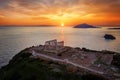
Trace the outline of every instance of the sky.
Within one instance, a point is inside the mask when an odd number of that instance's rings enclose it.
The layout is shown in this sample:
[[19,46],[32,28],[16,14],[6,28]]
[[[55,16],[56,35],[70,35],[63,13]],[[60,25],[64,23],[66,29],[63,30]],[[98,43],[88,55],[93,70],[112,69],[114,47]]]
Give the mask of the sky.
[[83,23],[86,23],[94,25],[120,25],[120,0],[0,0],[0,25],[58,25],[62,24],[67,25],[75,25]]

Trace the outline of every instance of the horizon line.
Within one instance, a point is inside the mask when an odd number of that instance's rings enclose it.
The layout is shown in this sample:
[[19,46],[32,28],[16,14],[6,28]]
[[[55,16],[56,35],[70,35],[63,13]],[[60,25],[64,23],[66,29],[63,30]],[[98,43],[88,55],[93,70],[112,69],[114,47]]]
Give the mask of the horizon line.
[[[59,25],[0,25],[0,27],[34,27],[32,26],[39,27],[52,27],[61,26]],[[120,25],[93,25],[95,26],[108,27],[108,26],[111,27],[116,27],[114,26],[119,27],[120,27]],[[65,25],[65,27],[71,27],[76,25]]]

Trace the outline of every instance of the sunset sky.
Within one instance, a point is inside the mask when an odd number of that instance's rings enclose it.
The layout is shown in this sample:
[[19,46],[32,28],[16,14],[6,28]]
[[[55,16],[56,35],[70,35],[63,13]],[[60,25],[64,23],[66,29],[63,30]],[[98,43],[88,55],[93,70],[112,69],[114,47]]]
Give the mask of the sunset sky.
[[66,25],[74,25],[82,23],[87,23],[95,25],[120,25],[120,0],[0,0],[0,25],[59,25],[64,23]]

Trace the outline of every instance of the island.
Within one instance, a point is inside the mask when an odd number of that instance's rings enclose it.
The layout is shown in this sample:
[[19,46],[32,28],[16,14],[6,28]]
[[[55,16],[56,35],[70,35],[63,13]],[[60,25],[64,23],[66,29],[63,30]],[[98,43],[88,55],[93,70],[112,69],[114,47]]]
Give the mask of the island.
[[113,36],[114,35],[109,34],[105,34],[104,37],[106,40],[115,40],[117,38]]
[[94,26],[84,23],[82,24],[80,24],[73,27],[75,28],[99,28]]
[[55,38],[54,40],[46,41],[44,45],[33,46],[25,49],[20,52],[16,55],[10,61],[8,65],[4,66],[0,69],[0,80],[116,80],[120,79],[120,53],[115,52],[111,51],[105,51],[107,50],[100,51],[92,50],[84,48],[80,48],[78,47],[74,48],[69,46],[65,46],[63,41],[58,42]]

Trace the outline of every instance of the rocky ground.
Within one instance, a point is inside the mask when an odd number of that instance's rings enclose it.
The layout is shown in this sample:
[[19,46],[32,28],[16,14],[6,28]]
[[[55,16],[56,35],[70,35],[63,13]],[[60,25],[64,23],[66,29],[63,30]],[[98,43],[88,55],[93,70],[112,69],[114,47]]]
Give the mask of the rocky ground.
[[[38,58],[30,57],[32,56],[31,49],[36,49],[36,51],[38,47],[30,47],[31,48],[28,48],[22,51],[16,55],[14,56],[12,60],[10,60],[9,64],[5,66],[0,69],[0,80],[109,80],[109,79],[102,76],[89,73],[81,69],[79,69],[69,64],[66,64],[62,63],[64,64],[59,63],[49,60],[42,59]],[[111,65],[116,66],[118,68],[118,72],[119,72],[120,66],[120,54],[113,52],[107,51],[103,51],[101,52],[106,53],[112,54],[114,53],[113,59]],[[100,51],[96,51],[83,48],[84,49],[76,48],[74,49],[82,50],[86,52],[98,52]],[[42,51],[42,47],[40,47],[38,48],[41,48]],[[46,53],[49,54],[50,56],[50,53]],[[120,75],[115,74],[118,76]],[[59,53],[58,57],[60,55]]]

